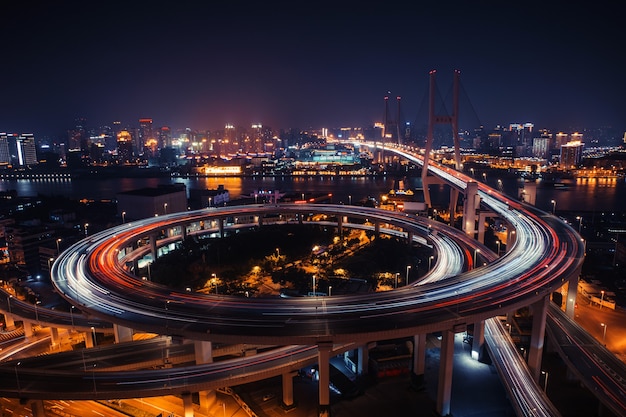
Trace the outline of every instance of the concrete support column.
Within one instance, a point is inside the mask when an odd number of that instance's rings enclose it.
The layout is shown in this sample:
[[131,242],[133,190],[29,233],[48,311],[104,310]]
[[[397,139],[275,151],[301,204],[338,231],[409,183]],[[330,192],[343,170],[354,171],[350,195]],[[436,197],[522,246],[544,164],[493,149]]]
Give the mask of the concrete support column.
[[464,196],[463,207],[463,213],[462,230],[468,235],[474,237],[476,232],[476,215],[480,200],[477,193],[478,188],[478,184],[472,181],[467,183],[467,185]]
[[472,358],[479,361],[483,359],[484,345],[485,340],[484,337],[484,327],[485,323],[483,319],[481,321],[474,323],[473,337],[472,344],[472,350],[471,354]]
[[358,356],[357,375],[364,375],[368,374],[369,366],[369,348],[367,343],[358,348]]
[[578,275],[572,277],[568,282],[567,296],[565,301],[566,303],[566,310],[565,308],[566,315],[572,319],[574,319],[575,315],[575,307],[577,296],[578,279]]
[[212,353],[212,342],[204,341],[194,341],[194,345],[195,357],[196,364],[204,364],[213,362]]
[[32,321],[23,320],[23,326],[25,337],[26,341],[27,340],[33,337],[34,333],[33,326],[34,328],[35,323],[31,322]]
[[94,341],[91,332],[82,332],[86,348],[93,348],[94,346]]
[[531,305],[533,316],[531,334],[528,359],[528,364],[531,374],[537,383],[539,381],[541,366],[541,362],[543,350],[545,333],[546,317],[547,309],[549,301],[549,296],[546,296]]
[[456,207],[457,207],[459,191],[455,188],[451,188],[450,191],[449,211],[450,215],[450,225],[454,225],[455,216],[456,212]]
[[184,417],[194,417],[194,412],[193,408],[192,395],[190,392],[185,392],[180,396],[182,397],[184,413]]
[[295,408],[294,398],[293,393],[293,378],[298,372],[286,372],[282,374],[282,407],[287,410]]
[[216,403],[217,399],[217,394],[215,390],[208,390],[204,391],[200,391],[199,394],[200,410],[206,410],[208,416],[209,412],[211,406]]
[[414,234],[411,232],[407,232],[407,242],[409,246],[411,246],[413,242],[413,240]]
[[437,392],[436,411],[441,416],[446,416],[450,415],[450,410],[453,366],[454,348],[454,333],[450,330],[446,330],[442,332],[438,386]]
[[330,356],[333,346],[332,342],[322,342],[318,344],[318,355],[319,377],[318,385],[319,395],[319,408],[318,417],[330,417],[330,391],[329,387],[330,379],[329,375],[330,371]]
[[13,315],[4,313],[4,317],[5,329],[9,331],[11,331],[15,329],[15,324]]
[[129,342],[133,340],[133,329],[113,323],[113,328],[115,339],[115,343]]
[[187,229],[187,224],[184,224],[180,226],[181,228],[181,236],[183,241],[186,240],[188,234]]
[[477,239],[479,242],[484,244],[485,228],[485,222],[487,217],[491,217],[486,213],[480,213],[478,217],[478,234]]
[[152,257],[153,261],[157,259],[157,235],[155,234],[151,234],[149,237],[150,240],[151,252]]
[[412,377],[413,381],[421,385],[424,381],[425,368],[425,364],[426,342],[427,334],[413,335],[413,358]]
[[263,226],[263,218],[260,214],[258,217],[258,225],[259,227]]
[[343,218],[342,216],[338,216],[337,218],[337,222],[338,236],[341,238],[339,239],[343,239]]
[[[196,364],[204,364],[213,362],[212,351],[212,342],[204,341],[194,341],[194,346],[195,360]],[[208,390],[199,392],[200,407],[203,411],[205,408],[208,412],[210,406],[216,402],[217,398],[215,390]]]
[[220,238],[223,238],[224,236],[224,219],[222,218],[220,218],[216,221],[218,222],[218,226]]
[[378,238],[380,234],[380,223],[377,221],[376,220],[374,224],[375,230],[375,237]]
[[39,399],[37,400],[31,400],[29,403],[32,413],[33,413],[33,417],[46,417],[43,400]]
[[50,327],[51,341],[51,349],[53,349],[60,345],[60,341],[58,328],[54,327]]
[[135,259],[132,261],[133,265],[133,270],[136,275],[139,276],[139,260],[137,259]]

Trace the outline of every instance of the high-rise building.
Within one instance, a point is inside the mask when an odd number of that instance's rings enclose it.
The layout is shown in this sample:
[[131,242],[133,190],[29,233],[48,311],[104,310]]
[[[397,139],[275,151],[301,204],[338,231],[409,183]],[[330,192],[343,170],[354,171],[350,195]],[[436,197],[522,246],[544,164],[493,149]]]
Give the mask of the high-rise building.
[[15,143],[15,139],[13,138],[14,134],[0,133],[0,164],[4,165],[8,165],[12,164],[11,154],[10,140],[11,138]]
[[170,127],[166,126],[162,126],[159,130],[159,147],[162,148],[171,147],[172,145],[172,140],[171,131]]
[[571,141],[561,146],[560,163],[561,167],[566,170],[575,169],[579,164],[582,158],[584,144],[579,141]]
[[118,156],[120,163],[127,163],[131,161],[133,157],[133,143],[131,134],[125,130],[121,130],[117,135],[117,150]]
[[148,143],[151,139],[156,139],[153,133],[153,129],[152,125],[153,121],[151,118],[140,118],[139,121],[139,129],[137,138],[136,149],[141,153],[143,153]]
[[17,143],[17,150],[18,162],[19,166],[30,166],[38,164],[35,139],[33,134],[23,134],[18,136]]

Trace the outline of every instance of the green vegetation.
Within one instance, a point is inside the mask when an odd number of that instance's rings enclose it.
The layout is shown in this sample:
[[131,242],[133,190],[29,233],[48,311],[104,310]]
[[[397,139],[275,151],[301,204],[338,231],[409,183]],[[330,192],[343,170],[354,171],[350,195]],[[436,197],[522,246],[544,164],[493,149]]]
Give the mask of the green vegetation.
[[403,277],[399,285],[403,285],[407,264],[412,266],[411,277],[422,276],[426,271],[424,260],[432,253],[429,248],[411,247],[403,240],[386,236],[375,238],[372,233],[358,230],[347,231],[343,240],[339,239],[335,229],[319,226],[297,225],[267,225],[260,228],[243,231],[219,239],[191,237],[181,243],[178,249],[158,258],[151,267],[151,280],[178,289],[188,288],[194,291],[247,296],[275,296],[282,290],[301,295],[310,292],[315,281],[316,291],[327,292],[332,285],[337,294],[341,288],[335,283],[352,277],[368,281],[370,289],[393,289],[397,276]]

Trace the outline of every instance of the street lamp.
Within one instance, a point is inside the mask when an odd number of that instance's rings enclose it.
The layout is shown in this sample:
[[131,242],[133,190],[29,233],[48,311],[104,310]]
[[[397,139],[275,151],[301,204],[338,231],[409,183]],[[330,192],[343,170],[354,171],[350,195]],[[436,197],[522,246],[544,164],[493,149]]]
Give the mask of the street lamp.
[[17,363],[14,368],[15,369],[16,381],[17,385],[18,393],[19,394],[21,390],[19,380],[18,372],[17,368],[20,364],[21,366],[21,362],[17,362]]
[[35,306],[36,321],[39,322],[38,312],[38,308],[37,306],[42,302],[38,300],[37,300],[34,306]]
[[496,241],[497,247],[497,254],[499,258],[500,255],[500,247],[501,243],[500,240],[498,240]]
[[74,322],[73,311],[75,307],[73,304],[70,309],[70,313],[71,319],[72,328],[74,328]]
[[551,200],[552,205],[552,207],[553,205],[552,210],[553,208],[552,213],[554,216],[556,209],[556,202],[555,200]]
[[122,223],[125,223],[125,219],[126,211],[122,211],[121,215],[122,219]]
[[603,344],[605,344],[606,335],[607,327],[608,327],[607,324],[603,323],[601,323],[601,326],[604,328],[603,333]]
[[604,295],[605,291],[603,290],[601,290],[601,294],[600,309],[602,308]]
[[62,240],[63,239],[60,238],[56,239],[57,257],[60,253],[60,247],[59,245]]
[[329,286],[328,289],[328,295],[329,297],[332,296],[332,286]]
[[54,261],[54,258],[50,257],[48,260],[47,265],[48,263],[48,270],[50,273],[51,269],[51,262]]
[[9,314],[12,314],[11,308],[11,304],[10,302],[13,297],[13,295],[9,295],[7,298],[7,301]]
[[317,295],[316,294],[316,277],[314,274],[312,277],[312,284],[313,296]]
[[349,197],[349,205],[352,205],[352,196],[351,195],[347,196]]
[[397,287],[399,276],[400,273],[396,273],[395,276],[394,288],[398,288]]
[[549,373],[546,371],[541,371],[542,376],[543,374],[544,380],[544,385],[543,383],[544,392],[547,392],[547,386]]
[[165,203],[164,204],[164,214],[167,214],[167,205],[169,204]]
[[91,328],[93,336],[93,340],[94,346],[97,346],[97,341],[95,328],[92,326]]
[[480,252],[480,249],[476,248],[474,251],[473,261],[473,265],[474,269],[476,267],[477,253]]
[[580,234],[581,234],[582,220],[582,216],[578,216],[575,218],[579,221],[578,232]]
[[411,266],[409,265],[407,265],[406,270],[406,283],[407,287],[409,283],[409,272],[411,268]]
[[431,255],[428,260],[428,269],[430,272],[432,261],[434,258],[435,257]]
[[86,237],[88,234],[88,228],[89,224],[87,223],[85,223],[84,226],[84,231]]

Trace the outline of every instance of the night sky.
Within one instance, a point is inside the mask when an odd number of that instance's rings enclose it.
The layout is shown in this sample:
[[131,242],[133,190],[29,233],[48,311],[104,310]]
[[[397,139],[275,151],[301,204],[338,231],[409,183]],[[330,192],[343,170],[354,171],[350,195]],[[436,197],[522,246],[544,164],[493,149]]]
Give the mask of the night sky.
[[525,2],[411,2],[381,1],[377,2],[260,2],[226,1],[215,7],[212,1],[98,2],[48,2],[6,1],[1,3],[0,54],[0,131],[59,136],[79,117],[86,118],[90,126],[109,125],[116,119],[126,126],[136,126],[138,118],[151,117],[157,126],[168,125],[173,128],[220,129],[227,123],[246,126],[257,122],[276,128],[311,128],[370,125],[383,119],[385,94],[391,97],[402,96],[402,117],[410,122],[424,114],[429,70],[437,69],[437,86],[443,97],[451,90],[453,70],[460,69],[463,94],[467,99],[459,112],[474,113],[476,121],[490,127],[499,124],[534,122],[536,127],[563,130],[612,126],[619,131],[626,131],[625,32],[617,2],[547,2],[549,6]]

